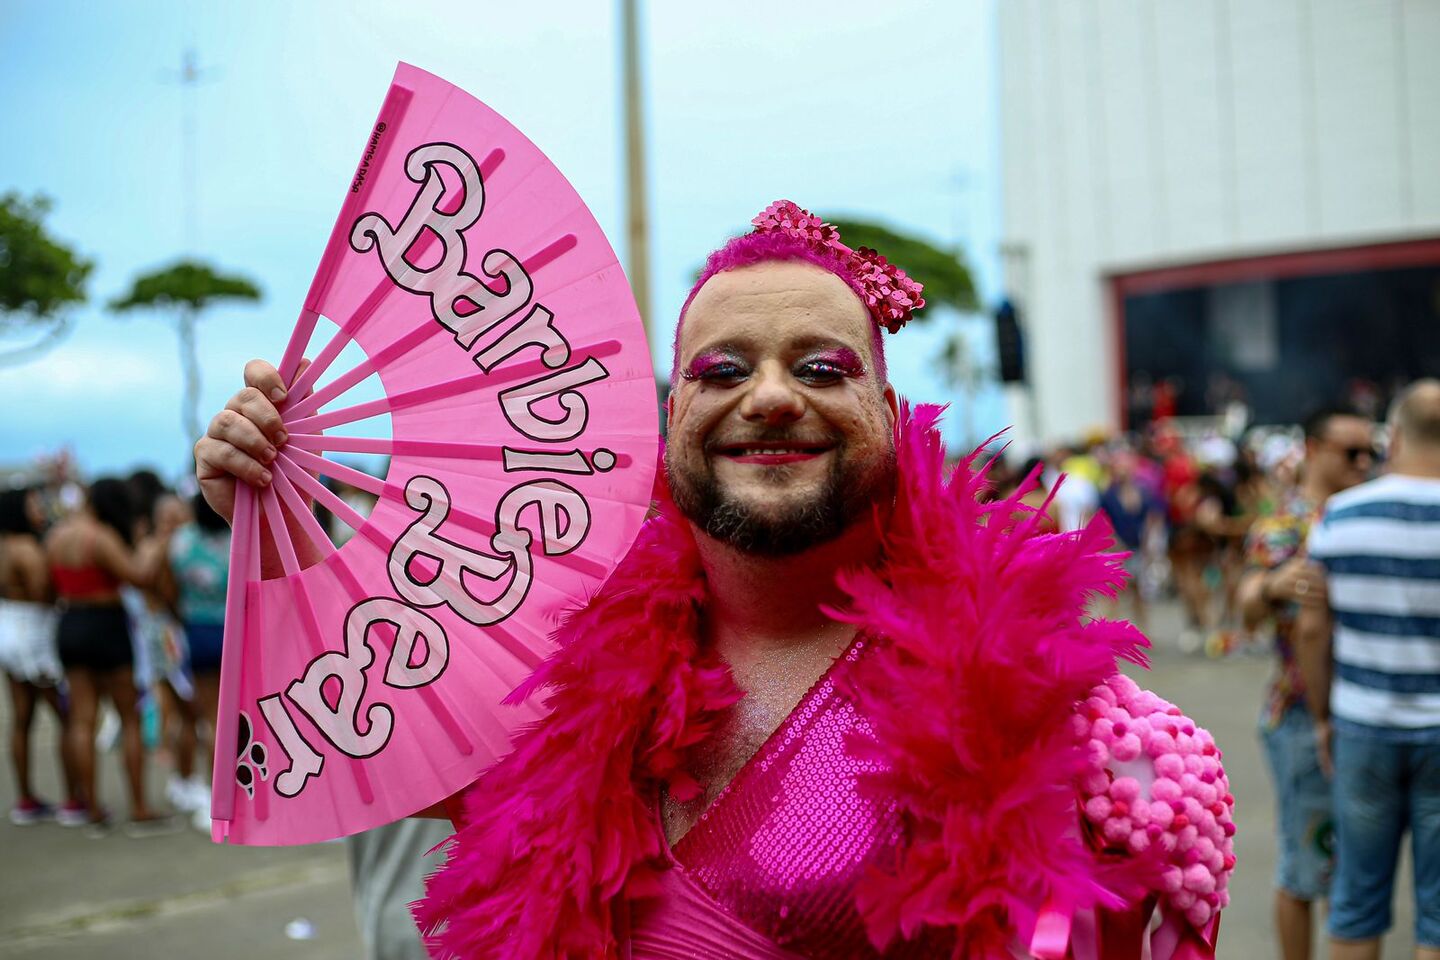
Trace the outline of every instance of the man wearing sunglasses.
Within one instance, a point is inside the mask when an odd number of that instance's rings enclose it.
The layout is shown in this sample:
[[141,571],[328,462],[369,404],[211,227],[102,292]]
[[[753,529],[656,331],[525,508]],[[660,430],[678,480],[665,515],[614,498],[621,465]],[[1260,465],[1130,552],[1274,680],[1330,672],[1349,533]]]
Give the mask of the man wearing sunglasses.
[[1308,538],[1309,576],[1325,582],[1326,603],[1305,606],[1295,626],[1297,654],[1304,676],[1322,764],[1333,780],[1337,864],[1328,920],[1332,960],[1379,960],[1381,937],[1389,927],[1399,849],[1407,831],[1411,834],[1417,960],[1440,960],[1440,380],[1418,380],[1401,394],[1394,411],[1387,475],[1332,498]]
[[1313,901],[1327,895],[1331,868],[1332,821],[1329,786],[1317,756],[1314,732],[1294,651],[1294,629],[1297,613],[1304,604],[1323,603],[1323,581],[1308,574],[1304,546],[1311,526],[1329,496],[1364,482],[1374,466],[1373,425],[1366,419],[1348,410],[1328,407],[1305,420],[1305,458],[1300,484],[1283,498],[1274,515],[1257,520],[1246,540],[1246,568],[1238,593],[1247,630],[1273,618],[1278,662],[1260,719],[1261,735],[1276,791],[1278,849],[1274,918],[1284,960],[1307,960],[1311,955]]

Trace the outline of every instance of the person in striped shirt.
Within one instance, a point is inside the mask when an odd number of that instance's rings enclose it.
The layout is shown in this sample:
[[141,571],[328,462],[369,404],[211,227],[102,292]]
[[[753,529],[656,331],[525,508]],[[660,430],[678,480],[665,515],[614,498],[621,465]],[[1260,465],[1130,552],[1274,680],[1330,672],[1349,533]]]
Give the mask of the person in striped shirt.
[[1329,784],[1317,757],[1314,732],[1294,651],[1296,614],[1304,605],[1323,602],[1317,593],[1307,593],[1305,545],[1311,527],[1328,497],[1366,481],[1373,468],[1374,429],[1371,421],[1346,408],[1327,407],[1313,413],[1304,421],[1305,457],[1300,484],[1284,494],[1274,513],[1255,522],[1247,535],[1245,549],[1246,570],[1237,593],[1247,630],[1255,628],[1268,619],[1273,623],[1276,669],[1261,712],[1260,733],[1275,792],[1277,852],[1273,903],[1275,926],[1283,960],[1310,960],[1312,952],[1313,903],[1328,896],[1333,860],[1333,822]]
[[1380,937],[1390,927],[1393,885],[1400,846],[1407,829],[1411,836],[1416,906],[1416,958],[1440,960],[1440,379],[1413,383],[1399,398],[1393,415],[1390,468],[1385,476],[1331,497],[1308,539],[1308,588],[1328,598],[1328,604],[1304,607],[1296,626],[1297,652],[1323,767],[1331,774],[1337,838],[1337,860],[1328,925],[1332,960],[1374,960],[1380,956]]

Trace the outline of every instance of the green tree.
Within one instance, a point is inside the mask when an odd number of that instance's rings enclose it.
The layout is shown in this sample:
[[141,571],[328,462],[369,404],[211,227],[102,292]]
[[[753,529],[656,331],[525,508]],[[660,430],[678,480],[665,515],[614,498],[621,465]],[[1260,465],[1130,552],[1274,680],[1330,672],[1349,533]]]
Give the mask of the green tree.
[[185,386],[182,404],[182,421],[188,437],[194,442],[201,434],[198,411],[200,376],[196,338],[196,326],[200,316],[209,306],[222,300],[259,301],[262,295],[259,286],[244,277],[222,274],[203,262],[184,260],[140,276],[126,295],[111,302],[109,308],[118,313],[149,309],[171,314],[176,325]]
[[0,196],[0,338],[30,340],[18,346],[0,346],[0,364],[13,364],[37,355],[57,344],[69,330],[74,316],[67,308],[86,301],[85,284],[94,264],[79,257],[74,250],[48,236],[43,222],[52,207],[48,199],[40,195],[27,200],[13,192]]
[[[981,309],[972,274],[962,259],[960,251],[936,245],[928,241],[871,222],[838,219],[832,221],[846,245],[853,248],[866,247],[880,251],[891,263],[900,265],[908,275],[922,283],[927,306],[915,314],[915,323],[933,322],[938,313],[935,307],[946,306],[960,313],[971,313]],[[958,324],[950,329],[935,363],[947,383],[965,396],[966,402],[958,405],[967,444],[974,442],[973,412],[975,396],[984,378],[983,372],[971,355]]]
[[851,248],[867,247],[879,251],[890,263],[898,265],[910,276],[923,284],[927,308],[915,314],[915,322],[925,322],[933,315],[928,309],[941,305],[949,306],[960,312],[971,312],[979,309],[979,302],[972,275],[962,259],[959,251],[939,246],[909,234],[903,234],[881,225],[866,221],[843,219],[829,221],[838,229],[842,241]]

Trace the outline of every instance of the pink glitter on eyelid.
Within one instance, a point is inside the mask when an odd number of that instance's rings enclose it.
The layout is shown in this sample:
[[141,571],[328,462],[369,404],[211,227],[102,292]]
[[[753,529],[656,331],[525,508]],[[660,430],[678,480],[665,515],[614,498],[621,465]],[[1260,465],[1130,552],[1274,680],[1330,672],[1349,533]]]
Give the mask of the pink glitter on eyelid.
[[843,347],[810,356],[806,360],[823,362],[840,369],[843,375],[853,377],[863,376],[866,372],[866,368],[858,353],[848,348]]
[[732,354],[719,350],[703,353],[694,358],[683,373],[683,378],[687,380],[694,380],[699,378],[724,363],[740,364],[740,360]]

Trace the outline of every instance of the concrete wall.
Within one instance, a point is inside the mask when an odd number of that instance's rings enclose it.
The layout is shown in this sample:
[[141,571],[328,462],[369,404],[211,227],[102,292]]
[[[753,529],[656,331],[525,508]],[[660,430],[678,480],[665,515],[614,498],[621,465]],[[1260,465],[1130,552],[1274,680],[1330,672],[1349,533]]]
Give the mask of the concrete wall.
[[1116,272],[1264,253],[1325,248],[1440,234],[1440,3],[1435,0],[998,0],[1006,284],[1023,307],[1035,414],[1011,413],[1049,440],[1076,434],[1091,425],[1115,423],[1116,360],[1103,277]]

